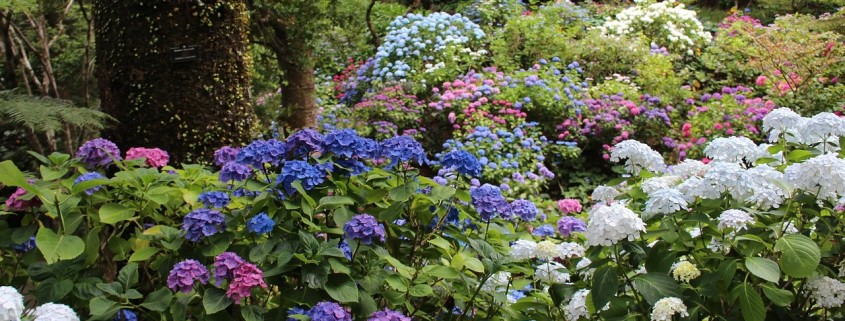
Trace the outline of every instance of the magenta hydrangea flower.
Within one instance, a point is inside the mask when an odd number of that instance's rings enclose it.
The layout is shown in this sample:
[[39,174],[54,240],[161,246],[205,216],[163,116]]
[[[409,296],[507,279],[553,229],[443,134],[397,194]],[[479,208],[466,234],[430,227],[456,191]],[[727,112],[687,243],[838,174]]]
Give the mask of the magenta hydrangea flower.
[[360,214],[352,217],[352,219],[345,224],[343,228],[346,238],[358,240],[362,243],[369,245],[372,244],[373,240],[377,239],[383,242],[385,239],[385,232],[384,228],[372,215],[366,214]]
[[560,219],[557,224],[558,230],[562,236],[567,237],[573,232],[582,232],[586,231],[586,224],[581,220],[577,218],[569,216],[565,216]]
[[252,263],[244,262],[232,271],[232,279],[229,284],[229,288],[226,293],[227,297],[233,300],[236,304],[240,304],[243,298],[247,298],[251,296],[251,291],[254,287],[259,286],[263,288],[267,288],[267,285],[264,280],[262,271]]
[[24,189],[19,186],[14,193],[9,196],[5,203],[8,211],[25,211],[32,207],[41,205],[40,198],[34,197],[29,200],[25,200],[21,198],[28,192]]
[[238,267],[245,262],[243,259],[236,254],[232,252],[224,252],[217,256],[213,265],[214,267],[214,274],[216,282],[218,286],[225,280],[229,280],[233,275],[232,271]]
[[196,260],[188,259],[174,265],[167,279],[167,284],[170,289],[174,291],[179,291],[185,293],[190,293],[195,282],[198,281],[202,284],[207,284],[209,277],[209,273],[206,267],[201,264]]
[[578,213],[582,211],[582,206],[578,200],[574,199],[563,199],[558,201],[558,206],[559,210],[565,214]]
[[154,167],[161,167],[166,166],[169,160],[169,156],[168,153],[158,148],[152,148],[134,147],[129,149],[126,153],[126,160],[129,160],[141,158],[145,158],[146,159],[145,163],[149,166]]
[[238,154],[240,150],[239,148],[235,148],[228,146],[224,146],[214,152],[214,156],[213,161],[215,165],[221,166],[229,162],[236,161]]
[[411,321],[412,319],[408,317],[397,311],[390,310],[385,308],[385,310],[381,311],[374,312],[368,320],[369,321]]
[[121,160],[121,153],[117,146],[112,142],[108,140],[100,138],[97,138],[84,143],[78,150],[75,157],[79,158],[82,162],[86,163],[88,168],[103,167],[110,165],[115,160]]
[[352,319],[351,314],[338,304],[333,302],[324,301],[318,303],[309,310],[306,314],[312,321],[351,321]]

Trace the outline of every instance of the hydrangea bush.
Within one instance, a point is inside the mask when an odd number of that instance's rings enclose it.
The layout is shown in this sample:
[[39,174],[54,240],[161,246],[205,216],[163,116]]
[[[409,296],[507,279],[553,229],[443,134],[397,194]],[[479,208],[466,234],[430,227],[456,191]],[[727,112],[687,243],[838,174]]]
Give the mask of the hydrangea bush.
[[642,34],[649,40],[661,46],[667,47],[669,51],[678,54],[693,55],[697,49],[701,49],[712,41],[712,35],[706,31],[693,10],[685,9],[683,4],[678,3],[673,0],[669,1],[658,2],[647,0],[635,1],[635,6],[630,7],[617,14],[614,18],[608,19],[599,29],[605,36]]

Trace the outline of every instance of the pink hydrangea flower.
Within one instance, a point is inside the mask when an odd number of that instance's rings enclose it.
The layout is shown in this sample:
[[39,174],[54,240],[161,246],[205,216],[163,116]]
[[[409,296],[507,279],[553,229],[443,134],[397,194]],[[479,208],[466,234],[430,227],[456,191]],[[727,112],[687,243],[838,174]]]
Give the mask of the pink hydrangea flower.
[[563,214],[578,213],[582,211],[582,206],[578,200],[574,199],[563,199],[558,201],[558,207]]
[[755,83],[756,83],[757,86],[761,86],[761,87],[766,85],[767,77],[763,75],[762,75],[757,78]]
[[146,165],[153,167],[161,167],[166,166],[169,160],[169,155],[164,151],[158,148],[151,148],[135,147],[129,149],[126,153],[126,160],[129,160],[141,158],[146,158]]
[[250,297],[252,288],[259,286],[263,288],[268,288],[263,278],[263,272],[253,264],[244,262],[232,271],[233,273],[233,278],[226,293],[227,297],[233,300],[236,304],[240,304],[242,299]]
[[24,211],[31,207],[38,206],[42,203],[40,201],[36,196],[29,200],[25,200],[21,198],[28,192],[25,189],[18,187],[14,193],[9,196],[5,203],[8,211]]

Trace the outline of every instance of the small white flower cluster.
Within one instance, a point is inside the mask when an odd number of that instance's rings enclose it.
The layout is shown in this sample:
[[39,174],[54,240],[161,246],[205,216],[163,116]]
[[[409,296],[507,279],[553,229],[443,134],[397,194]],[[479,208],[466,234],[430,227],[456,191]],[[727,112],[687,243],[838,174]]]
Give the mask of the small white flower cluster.
[[[0,289],[0,321],[20,321],[24,315],[25,308],[22,295],[13,287],[3,285]],[[27,320],[38,321],[81,321],[73,309],[66,305],[53,303],[46,303],[26,313]]]
[[744,161],[751,164],[762,156],[758,150],[758,146],[748,138],[744,137],[720,137],[711,141],[703,151],[711,160],[725,162],[740,163]]
[[488,278],[481,288],[482,291],[491,292],[497,292],[506,288],[510,281],[511,273],[506,271],[501,271],[496,273],[495,273]]
[[642,182],[640,186],[644,193],[650,194],[664,189],[671,188],[679,184],[684,179],[680,176],[672,175],[666,175],[664,176],[660,176],[649,178]]
[[564,266],[557,262],[551,261],[538,265],[535,271],[534,276],[536,280],[552,284],[559,284],[566,283],[570,281],[570,274],[563,272],[558,271],[561,270],[567,270]]
[[818,201],[827,200],[831,202],[838,202],[839,198],[845,197],[845,159],[838,158],[836,154],[830,153],[814,157],[801,163],[793,164],[787,167],[784,173],[784,177],[787,183],[806,192],[817,196]]
[[820,113],[810,118],[803,117],[788,108],[779,108],[772,111],[763,118],[763,130],[769,133],[768,138],[770,142],[777,142],[783,134],[788,142],[810,145],[820,144],[816,148],[825,152],[835,152],[839,150],[839,146],[835,146],[838,142],[838,137],[845,137],[845,119],[842,118],[832,113],[826,112]]
[[47,303],[37,307],[36,307],[32,314],[34,317],[33,321],[80,321],[79,317],[76,314],[69,306],[63,304]]
[[748,228],[749,225],[755,223],[755,219],[748,213],[744,211],[735,209],[730,209],[721,213],[721,214],[718,218],[719,222],[718,227],[723,230],[729,228],[733,229],[732,233],[733,232],[737,232]]
[[688,203],[684,195],[679,190],[672,188],[666,188],[649,194],[649,198],[646,203],[645,212],[649,214],[671,214],[682,210],[688,210]]
[[25,307],[24,306],[23,296],[14,288],[9,286],[2,286],[0,289],[0,321],[18,321],[23,313]]
[[845,284],[835,279],[825,276],[826,277],[814,278],[807,283],[807,289],[810,293],[810,297],[821,307],[826,308],[835,308],[841,306],[845,301]]
[[652,172],[662,172],[666,167],[662,156],[657,152],[653,150],[647,145],[635,140],[626,140],[616,144],[610,154],[610,160],[614,162],[619,162],[626,158],[625,167],[626,171],[634,175],[638,175],[642,169]]
[[586,246],[610,246],[624,239],[633,240],[639,237],[641,232],[645,232],[645,225],[641,218],[635,213],[622,204],[618,203],[610,205],[597,204],[592,207],[588,215],[588,219],[586,231]]
[[622,194],[622,193],[613,187],[609,187],[605,185],[600,185],[595,188],[591,195],[592,201],[597,203],[602,202],[608,204],[612,203],[616,197]]
[[673,277],[678,281],[689,282],[694,279],[700,276],[701,274],[700,270],[694,264],[687,261],[680,261],[673,266],[672,273]]
[[586,301],[590,291],[589,289],[581,289],[574,293],[574,294],[567,305],[564,308],[565,319],[568,321],[576,321],[582,318],[589,319],[590,315],[589,311],[586,305]]
[[521,239],[514,242],[511,246],[511,258],[518,260],[523,260],[535,258],[547,260],[553,260],[557,258],[565,259],[577,257],[583,257],[586,251],[584,247],[577,243],[571,242],[565,242],[558,244],[545,240],[538,243],[530,240]]
[[676,297],[666,297],[659,300],[654,304],[651,317],[651,321],[671,321],[673,315],[677,314],[681,317],[688,317],[687,308],[681,299]]
[[604,36],[629,35],[635,35],[641,33],[647,36],[649,40],[667,48],[676,53],[685,53],[692,56],[694,48],[701,48],[712,40],[712,35],[706,31],[701,23],[697,18],[695,11],[684,9],[684,5],[671,0],[661,2],[649,1],[635,1],[637,5],[626,9],[616,15],[614,19],[610,19],[598,28]]

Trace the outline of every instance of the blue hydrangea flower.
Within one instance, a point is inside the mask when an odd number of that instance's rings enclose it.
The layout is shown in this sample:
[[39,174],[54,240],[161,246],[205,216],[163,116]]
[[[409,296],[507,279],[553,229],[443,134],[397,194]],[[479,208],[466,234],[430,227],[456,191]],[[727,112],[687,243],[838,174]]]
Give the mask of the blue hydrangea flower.
[[302,186],[306,190],[310,190],[324,182],[326,175],[326,171],[319,167],[312,165],[305,161],[295,160],[286,162],[277,178],[277,182],[285,191],[287,195],[293,195],[296,191],[292,184],[294,181],[299,180]]
[[247,166],[236,162],[230,162],[225,164],[224,164],[219,174],[219,180],[222,182],[227,183],[231,181],[242,181],[248,179],[252,173],[251,169]]
[[216,234],[225,228],[225,219],[222,213],[216,210],[204,209],[197,209],[185,216],[183,221],[182,230],[186,232],[186,238],[191,241],[195,242],[199,241],[202,237],[207,237]]
[[[104,176],[97,172],[90,172],[81,175],[77,177],[74,181],[74,186],[80,183],[91,180],[105,178]],[[91,195],[102,188],[102,186],[96,186],[85,190],[86,195]]]
[[377,141],[372,139],[366,138],[362,138],[361,146],[361,150],[358,156],[360,158],[374,158],[378,157],[381,153],[381,144]]
[[402,313],[385,308],[385,310],[381,311],[375,311],[367,321],[411,321],[411,318],[404,315]]
[[120,309],[117,314],[113,319],[113,321],[137,321],[138,319],[136,314],[134,311],[127,309]]
[[356,176],[370,171],[372,169],[367,166],[362,162],[358,160],[354,159],[338,159],[334,161],[335,166],[333,172],[342,175]]
[[324,136],[323,142],[323,146],[326,151],[330,152],[336,156],[350,159],[354,157],[365,157],[368,151],[365,141],[354,130],[348,129],[343,129],[330,132]]
[[36,240],[35,236],[31,236],[28,240],[20,244],[13,245],[12,248],[16,251],[21,253],[25,253],[28,252],[36,247]]
[[289,136],[285,143],[285,149],[290,153],[292,153],[294,158],[307,157],[313,153],[323,153],[323,135],[313,129],[308,128],[300,130]]
[[385,232],[384,228],[372,215],[366,214],[360,214],[354,216],[345,224],[343,228],[346,238],[357,240],[364,244],[371,245],[374,239],[377,239],[383,242],[385,239]]
[[545,224],[535,228],[532,233],[534,235],[540,237],[545,237],[554,236],[556,231],[554,227],[548,224]]
[[413,160],[420,164],[425,164],[427,161],[425,152],[421,144],[413,138],[409,136],[396,136],[383,141],[381,145],[382,149],[381,156],[388,159],[391,161],[387,168],[392,168],[398,164],[412,161]]
[[287,313],[288,317],[289,318],[285,321],[300,321],[292,316],[299,315],[306,315],[308,311],[301,307],[297,307],[290,308]]
[[274,139],[268,140],[256,140],[240,150],[237,156],[237,162],[246,165],[250,165],[256,168],[263,168],[265,164],[270,164],[276,166],[285,158],[285,152],[286,152],[284,143]]
[[338,304],[333,302],[321,301],[314,306],[305,314],[313,321],[351,321],[352,319],[351,314]]
[[489,184],[485,184],[480,187],[472,188],[470,192],[472,203],[481,217],[483,221],[488,221],[498,214],[505,213],[508,206],[507,202],[503,196],[499,187]]
[[262,212],[258,214],[251,219],[247,223],[247,227],[249,231],[258,234],[266,234],[271,232],[276,223],[273,219],[270,218],[267,214]]
[[238,153],[239,153],[240,149],[228,146],[224,146],[214,152],[214,156],[213,160],[216,165],[221,166],[229,162],[236,161]]
[[534,203],[530,201],[526,200],[514,200],[509,206],[509,211],[512,215],[517,217],[524,221],[532,221],[536,219],[537,215],[537,209]]
[[218,208],[223,208],[227,206],[230,202],[230,198],[228,193],[220,191],[211,191],[209,192],[204,192],[199,195],[198,201],[203,202],[206,207],[211,208],[215,207]]
[[352,253],[353,255],[351,248],[348,243],[344,238],[338,245],[338,248],[340,248],[344,254],[344,256],[349,260],[353,259],[352,258]]
[[474,155],[464,150],[455,150],[441,156],[440,163],[444,168],[450,168],[454,169],[459,173],[472,177],[476,177],[481,175],[482,167]]

